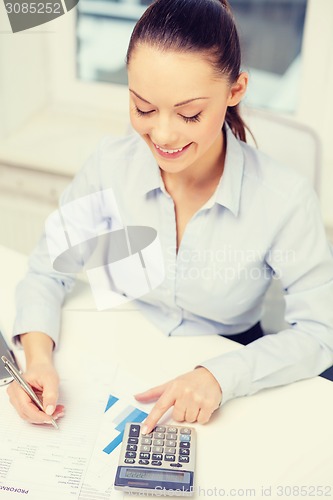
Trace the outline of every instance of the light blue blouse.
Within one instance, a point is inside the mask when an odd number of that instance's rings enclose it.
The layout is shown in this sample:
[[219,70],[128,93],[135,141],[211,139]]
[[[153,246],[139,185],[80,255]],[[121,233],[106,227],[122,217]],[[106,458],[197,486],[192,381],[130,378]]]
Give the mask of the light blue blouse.
[[[209,360],[202,360],[202,365],[209,369],[220,383],[223,393],[223,403],[232,398],[254,393],[261,389],[284,384],[319,374],[333,363],[333,257],[325,235],[317,198],[308,181],[295,172],[273,161],[253,148],[237,140],[228,128],[227,133],[227,150],[224,173],[214,194],[192,218],[186,227],[178,253],[176,249],[176,225],[173,199],[165,190],[158,166],[148,147],[137,134],[119,138],[106,137],[62,195],[60,206],[64,207],[76,200],[90,200],[72,214],[73,226],[84,228],[87,237],[115,230],[123,225],[152,227],[156,230],[161,247],[164,274],[160,284],[137,300],[143,311],[167,335],[190,335],[233,334],[245,331],[260,320],[264,295],[272,279],[279,276],[285,293],[287,329],[264,337],[240,349]],[[17,313],[14,336],[27,331],[42,331],[50,335],[57,345],[60,323],[60,309],[65,295],[73,286],[75,276],[57,272],[52,268],[45,235],[30,258],[28,273],[17,289]],[[61,242],[56,239],[61,254],[67,237]]]

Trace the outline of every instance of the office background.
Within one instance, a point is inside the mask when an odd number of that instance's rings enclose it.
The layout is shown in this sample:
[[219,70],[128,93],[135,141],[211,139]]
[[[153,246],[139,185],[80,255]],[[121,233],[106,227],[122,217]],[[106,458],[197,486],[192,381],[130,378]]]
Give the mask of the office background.
[[[129,36],[136,20],[150,2],[146,0],[80,0],[77,8],[53,21],[25,32],[12,34],[3,3],[0,4],[0,244],[28,253],[36,243],[46,216],[56,206],[59,195],[92,151],[102,136],[109,133],[117,135],[126,133],[129,127],[128,100],[124,59]],[[261,110],[270,117],[283,118],[295,123],[311,127],[320,141],[322,170],[319,189],[322,212],[325,224],[333,238],[333,142],[331,138],[333,101],[333,0],[230,0],[239,29],[243,51],[243,68],[250,72],[250,88],[244,104],[250,109]]]

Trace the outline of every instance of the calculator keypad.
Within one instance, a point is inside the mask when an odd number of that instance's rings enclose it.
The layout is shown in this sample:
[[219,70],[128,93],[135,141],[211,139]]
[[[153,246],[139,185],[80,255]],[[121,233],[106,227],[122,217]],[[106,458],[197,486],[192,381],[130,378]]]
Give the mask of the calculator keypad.
[[180,468],[190,463],[192,429],[187,427],[165,426],[157,426],[150,434],[142,435],[140,425],[136,424],[130,424],[127,440],[124,444],[126,447],[124,462],[127,464],[151,465],[156,467],[167,466]]

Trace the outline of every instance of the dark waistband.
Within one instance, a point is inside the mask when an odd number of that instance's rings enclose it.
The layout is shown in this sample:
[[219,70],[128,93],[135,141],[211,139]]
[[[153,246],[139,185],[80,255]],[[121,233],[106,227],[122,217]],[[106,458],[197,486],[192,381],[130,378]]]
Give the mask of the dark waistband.
[[243,332],[230,335],[226,335],[220,334],[224,337],[237,342],[241,344],[246,345],[256,340],[264,335],[260,322],[259,322],[253,326],[249,329]]

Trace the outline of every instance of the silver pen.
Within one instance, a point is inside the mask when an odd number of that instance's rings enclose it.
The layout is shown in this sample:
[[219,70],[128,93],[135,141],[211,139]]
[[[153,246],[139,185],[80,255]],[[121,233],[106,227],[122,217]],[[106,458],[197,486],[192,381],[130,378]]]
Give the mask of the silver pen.
[[[32,400],[41,411],[45,412],[41,401],[30,385],[24,380],[19,372],[13,364],[4,356],[2,356],[1,359],[3,362],[7,371],[16,381],[20,386]],[[59,429],[58,425],[53,418],[49,415],[50,421],[55,428]]]

